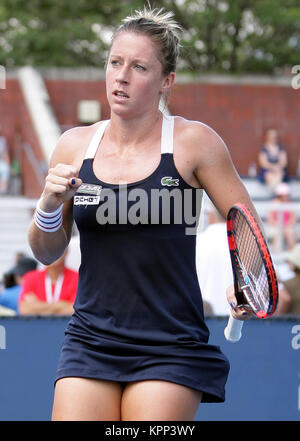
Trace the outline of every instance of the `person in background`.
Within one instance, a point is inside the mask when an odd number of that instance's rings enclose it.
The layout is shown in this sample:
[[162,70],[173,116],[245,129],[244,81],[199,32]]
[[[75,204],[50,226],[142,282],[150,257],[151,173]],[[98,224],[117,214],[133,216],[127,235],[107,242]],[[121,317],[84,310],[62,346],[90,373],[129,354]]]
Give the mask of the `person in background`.
[[19,311],[20,315],[71,315],[73,312],[73,305],[76,296],[78,280],[78,273],[66,267],[65,262],[67,250],[61,257],[50,265],[46,266],[44,270],[37,270],[24,277],[19,302]]
[[13,311],[17,314],[18,312],[18,304],[19,298],[21,291],[21,287],[24,276],[28,273],[37,269],[37,260],[24,256],[20,256],[17,261],[15,267],[10,270],[6,275],[6,279],[11,281],[10,285],[3,290],[0,296],[0,305]]
[[291,278],[281,282],[280,284],[279,299],[282,297],[285,299],[284,303],[279,312],[282,314],[284,313],[289,314],[300,314],[300,243],[297,243],[292,250],[286,253],[286,260],[294,274]]
[[10,175],[10,163],[7,144],[5,137],[1,136],[0,137],[0,194],[5,194],[8,192],[8,188]]
[[297,220],[297,216],[295,212],[287,208],[279,209],[272,205],[288,203],[291,201],[290,196],[290,188],[289,184],[283,182],[276,187],[275,192],[276,197],[271,202],[271,208],[267,216],[267,222],[274,252],[280,252],[282,248],[287,247],[288,250],[292,249],[296,243],[297,239],[296,236],[295,225]]
[[287,171],[286,167],[288,161],[287,154],[283,146],[279,143],[277,130],[273,129],[266,130],[264,145],[262,146],[258,155],[258,162],[261,169],[259,176],[259,180],[263,183],[267,184],[272,190],[280,183],[288,180]]
[[227,287],[233,284],[233,280],[232,269],[227,239],[226,224],[224,217],[210,204],[208,210],[208,227],[202,232],[198,233],[196,251],[196,260],[197,272],[203,300],[211,306],[214,315],[229,315],[229,305],[222,293],[225,291]]

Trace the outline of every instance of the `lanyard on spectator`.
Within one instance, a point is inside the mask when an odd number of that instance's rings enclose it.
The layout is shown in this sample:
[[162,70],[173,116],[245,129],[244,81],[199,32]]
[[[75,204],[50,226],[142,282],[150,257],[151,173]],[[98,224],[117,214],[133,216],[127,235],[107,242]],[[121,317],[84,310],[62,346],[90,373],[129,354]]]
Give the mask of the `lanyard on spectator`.
[[52,293],[52,285],[50,277],[47,274],[45,280],[45,285],[46,297],[47,303],[51,303],[56,302],[59,300],[62,288],[63,281],[64,277],[62,273],[58,278],[56,283],[55,286],[54,293]]

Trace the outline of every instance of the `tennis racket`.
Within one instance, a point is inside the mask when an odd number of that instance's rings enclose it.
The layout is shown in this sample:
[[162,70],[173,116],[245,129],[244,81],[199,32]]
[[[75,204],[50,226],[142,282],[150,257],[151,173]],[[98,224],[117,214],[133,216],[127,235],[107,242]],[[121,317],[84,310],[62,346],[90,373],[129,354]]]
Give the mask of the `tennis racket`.
[[[238,307],[245,306],[250,307],[259,319],[264,319],[269,317],[275,312],[278,300],[278,285],[276,275],[268,247],[261,230],[257,222],[247,207],[241,203],[236,203],[229,211],[227,217],[227,234],[234,279],[235,293],[238,303]],[[230,313],[229,321],[224,331],[225,336],[228,341],[235,342],[241,338],[241,332],[244,321],[234,319]]]

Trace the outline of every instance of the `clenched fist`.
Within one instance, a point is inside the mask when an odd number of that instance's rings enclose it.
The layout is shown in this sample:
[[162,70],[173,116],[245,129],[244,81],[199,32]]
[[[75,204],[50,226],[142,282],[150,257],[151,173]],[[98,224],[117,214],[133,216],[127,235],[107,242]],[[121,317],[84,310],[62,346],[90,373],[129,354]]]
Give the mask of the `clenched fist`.
[[53,212],[63,203],[71,199],[74,195],[82,182],[80,178],[78,178],[78,171],[75,167],[71,165],[58,163],[55,167],[49,169],[48,174],[45,180],[45,186],[39,202],[40,209],[46,212]]
[[256,314],[254,313],[249,305],[245,303],[241,305],[238,305],[238,303],[235,291],[234,285],[232,285],[227,288],[226,293],[227,299],[229,304],[231,308],[231,311],[232,317],[238,320],[242,320],[243,321],[248,320]]

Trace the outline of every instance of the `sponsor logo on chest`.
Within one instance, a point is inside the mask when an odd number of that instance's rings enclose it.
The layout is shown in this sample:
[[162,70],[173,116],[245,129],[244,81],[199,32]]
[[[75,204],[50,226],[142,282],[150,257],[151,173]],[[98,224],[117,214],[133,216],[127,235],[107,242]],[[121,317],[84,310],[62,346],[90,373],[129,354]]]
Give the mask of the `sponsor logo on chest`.
[[100,201],[100,196],[95,196],[88,195],[84,196],[74,196],[74,205],[85,205],[83,206],[90,205],[98,205]]
[[80,194],[86,194],[99,196],[101,192],[102,186],[99,185],[91,184],[84,183],[78,188],[77,193]]

